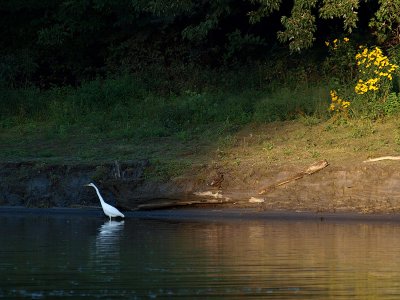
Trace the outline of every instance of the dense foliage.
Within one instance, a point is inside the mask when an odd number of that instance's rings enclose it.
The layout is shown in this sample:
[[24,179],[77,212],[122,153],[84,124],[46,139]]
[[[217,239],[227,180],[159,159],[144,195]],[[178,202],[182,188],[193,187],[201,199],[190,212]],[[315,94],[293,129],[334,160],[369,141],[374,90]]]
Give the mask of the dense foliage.
[[311,47],[317,39],[322,41],[343,31],[352,32],[356,29],[360,32],[370,32],[376,36],[378,42],[394,46],[399,44],[400,34],[400,0],[371,1],[349,0],[206,0],[199,1],[189,0],[166,1],[162,0],[53,0],[33,1],[12,0],[0,2],[0,81],[2,85],[21,87],[33,84],[41,88],[47,88],[53,85],[76,85],[85,81],[114,74],[146,72],[149,68],[169,73],[171,81],[180,76],[180,70],[188,65],[214,68],[256,60],[266,60],[276,48],[276,39],[287,44],[290,50],[297,51]]
[[199,135],[229,136],[232,131],[252,122],[267,122],[300,118],[312,123],[334,116],[375,118],[400,113],[399,81],[400,49],[400,0],[381,1],[337,0],[179,0],[175,1],[155,0],[53,0],[33,1],[11,0],[0,2],[0,130],[10,132],[10,136],[32,132],[39,134],[62,136],[86,133],[138,139],[153,137],[175,136],[180,139],[190,139]]

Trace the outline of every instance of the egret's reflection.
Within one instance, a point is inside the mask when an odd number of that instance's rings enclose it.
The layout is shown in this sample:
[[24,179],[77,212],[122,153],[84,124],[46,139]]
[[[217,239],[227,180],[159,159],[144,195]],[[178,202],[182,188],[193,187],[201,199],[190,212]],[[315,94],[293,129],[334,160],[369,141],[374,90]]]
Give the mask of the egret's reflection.
[[122,235],[124,226],[124,221],[119,222],[115,221],[108,221],[99,227],[95,243],[95,250],[93,254],[94,261],[98,270],[107,271],[107,272],[119,270],[120,262],[120,239]]
[[102,225],[100,226],[98,236],[97,234],[97,239],[109,240],[110,239],[118,239],[120,235],[120,231],[123,229],[124,225],[124,221],[119,221],[121,222],[115,221],[107,221]]
[[108,255],[108,253],[113,253],[117,249],[119,249],[119,241],[122,231],[124,227],[124,221],[119,222],[115,221],[107,221],[98,229],[98,233],[96,239],[96,248],[97,252],[99,252],[104,255]]

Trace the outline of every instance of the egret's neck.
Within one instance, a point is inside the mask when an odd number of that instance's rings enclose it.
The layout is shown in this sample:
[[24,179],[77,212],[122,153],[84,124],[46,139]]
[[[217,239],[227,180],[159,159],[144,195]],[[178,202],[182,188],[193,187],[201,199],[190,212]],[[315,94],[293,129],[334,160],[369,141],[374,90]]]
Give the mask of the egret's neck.
[[97,187],[93,186],[96,191],[97,195],[98,195],[99,199],[102,204],[105,203]]

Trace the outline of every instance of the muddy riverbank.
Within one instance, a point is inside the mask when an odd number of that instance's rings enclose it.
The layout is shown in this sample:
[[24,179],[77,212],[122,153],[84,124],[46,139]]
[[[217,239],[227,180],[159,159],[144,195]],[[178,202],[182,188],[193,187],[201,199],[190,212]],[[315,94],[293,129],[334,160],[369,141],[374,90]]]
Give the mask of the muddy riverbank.
[[[258,192],[265,187],[286,179],[306,168],[305,164],[276,166],[267,168],[253,168],[249,166],[232,167],[201,165],[194,166],[184,175],[167,179],[155,179],[149,175],[148,170],[154,167],[146,159],[122,163],[114,162],[102,164],[78,164],[70,165],[29,162],[17,163],[1,163],[0,168],[0,205],[49,208],[62,207],[98,206],[98,200],[93,190],[82,186],[89,182],[95,182],[100,188],[105,199],[110,203],[124,210],[137,210],[174,207],[178,206],[222,208],[254,208],[261,211],[280,211],[324,213],[346,213],[383,214],[400,212],[400,178],[397,162],[389,161],[366,163],[354,161],[343,164],[335,162],[316,173],[275,188],[260,196]],[[222,174],[222,182],[218,185],[210,185]]]

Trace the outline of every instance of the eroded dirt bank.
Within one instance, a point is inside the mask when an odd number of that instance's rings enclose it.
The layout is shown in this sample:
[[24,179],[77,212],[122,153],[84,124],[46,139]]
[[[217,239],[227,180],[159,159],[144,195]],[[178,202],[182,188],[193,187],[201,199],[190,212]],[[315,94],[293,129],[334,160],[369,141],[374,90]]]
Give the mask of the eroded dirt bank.
[[[231,207],[255,207],[265,210],[277,210],[323,212],[400,213],[400,176],[396,162],[357,163],[344,165],[332,164],[318,172],[270,190],[264,195],[257,194],[262,188],[285,179],[300,171],[303,166],[282,166],[260,170],[249,170],[242,168],[217,168],[205,165],[193,167],[187,175],[165,180],[156,180],[148,176],[147,169],[152,167],[146,159],[124,163],[76,165],[54,165],[29,162],[19,163],[4,163],[0,165],[0,205],[35,207],[66,207],[98,205],[98,200],[93,190],[82,185],[93,181],[98,185],[107,201],[121,208],[128,210],[159,208],[183,205]],[[222,173],[223,177],[221,188],[209,186],[211,182]]]

